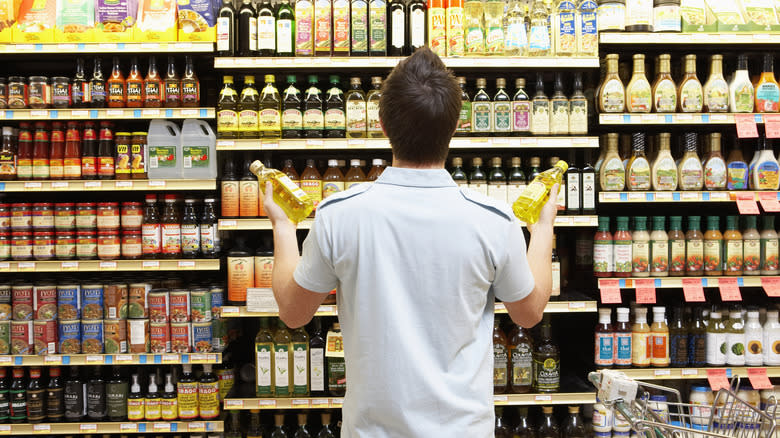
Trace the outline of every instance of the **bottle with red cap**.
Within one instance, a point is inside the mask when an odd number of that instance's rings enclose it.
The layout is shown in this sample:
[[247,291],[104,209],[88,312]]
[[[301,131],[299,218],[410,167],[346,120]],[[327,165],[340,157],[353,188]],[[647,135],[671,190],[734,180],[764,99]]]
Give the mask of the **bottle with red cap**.
[[176,195],[165,195],[165,205],[162,216],[160,220],[162,237],[162,249],[161,254],[162,258],[167,258],[171,259],[180,258],[182,253],[181,222],[176,204]]
[[49,150],[50,148],[49,135],[46,122],[36,122],[33,140],[32,174],[32,179],[45,180],[50,178],[49,157]]
[[147,259],[153,259],[159,257],[162,249],[161,227],[159,211],[157,205],[157,197],[153,194],[147,194],[145,200],[145,205],[143,214],[142,235],[142,249],[143,257]]
[[81,173],[82,179],[95,179],[97,176],[97,156],[98,136],[95,127],[95,123],[91,122],[86,122],[82,137]]
[[81,179],[81,137],[77,122],[68,122],[67,125],[63,163],[63,175],[64,179]]
[[115,179],[115,167],[114,148],[113,133],[111,127],[111,123],[103,121],[100,125],[101,127],[99,136],[97,173],[98,179]]

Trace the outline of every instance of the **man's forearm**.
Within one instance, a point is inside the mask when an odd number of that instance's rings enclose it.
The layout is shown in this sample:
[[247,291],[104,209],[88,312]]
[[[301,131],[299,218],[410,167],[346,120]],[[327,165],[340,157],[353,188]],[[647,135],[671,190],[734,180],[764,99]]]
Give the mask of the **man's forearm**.
[[542,312],[549,299],[552,286],[552,265],[551,261],[552,255],[552,246],[553,230],[551,225],[543,225],[537,224],[531,236],[528,248],[527,257],[530,269],[534,278],[535,285],[533,293],[534,299],[533,306]]
[[297,238],[296,227],[292,222],[286,221],[286,222],[275,224],[273,229],[274,241],[274,257],[273,280],[272,286],[274,295],[281,310],[293,304],[289,298],[289,293],[290,287],[294,280],[293,275],[300,257]]

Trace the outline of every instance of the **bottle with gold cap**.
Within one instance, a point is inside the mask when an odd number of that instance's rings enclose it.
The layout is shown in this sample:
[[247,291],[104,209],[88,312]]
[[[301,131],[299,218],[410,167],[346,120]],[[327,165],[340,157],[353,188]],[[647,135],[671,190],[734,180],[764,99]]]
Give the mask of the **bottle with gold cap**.
[[379,103],[381,95],[382,78],[378,76],[374,76],[371,81],[372,83],[372,89],[367,93],[366,102],[367,124],[367,133],[369,138],[382,138],[384,135],[380,122],[379,115]]
[[255,77],[251,75],[244,76],[244,87],[241,92],[238,108],[238,136],[241,138],[258,138],[259,133],[258,109],[259,95],[255,86]]
[[538,221],[542,208],[546,203],[550,196],[550,191],[553,185],[558,184],[560,186],[563,176],[568,169],[568,165],[565,161],[559,160],[554,167],[543,172],[535,177],[534,179],[516,200],[513,205],[513,211],[518,218],[528,224],[533,224]]
[[220,138],[236,138],[238,135],[239,127],[238,104],[238,94],[235,89],[233,76],[223,76],[223,82],[224,86],[219,95],[217,110],[217,130]]
[[281,99],[278,90],[275,85],[275,75],[265,75],[264,79],[266,84],[261,93],[259,103],[259,121],[260,137],[265,138],[281,138]]
[[365,138],[367,128],[366,97],[361,85],[361,79],[358,77],[352,77],[350,80],[350,89],[346,95],[346,134],[347,138]]
[[275,169],[267,168],[261,161],[257,160],[250,165],[250,171],[257,176],[261,190],[265,193],[266,182],[271,180],[273,188],[273,197],[274,201],[285,213],[290,220],[297,223],[308,217],[314,207],[314,203],[309,195],[301,189],[282,172]]

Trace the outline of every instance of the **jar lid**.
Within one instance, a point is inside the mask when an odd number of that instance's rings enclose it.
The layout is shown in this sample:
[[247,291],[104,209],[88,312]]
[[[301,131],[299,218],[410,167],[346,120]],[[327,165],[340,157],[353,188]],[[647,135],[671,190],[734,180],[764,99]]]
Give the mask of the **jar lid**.
[[119,232],[116,230],[101,230],[97,232],[99,236],[109,236],[111,235],[118,236]]
[[33,233],[35,237],[42,236],[46,236],[46,235],[50,236],[54,234],[52,231],[36,231]]
[[49,203],[47,202],[45,203],[33,203],[33,207],[52,207],[53,205],[53,203]]
[[59,82],[69,82],[70,80],[70,78],[66,77],[54,77],[53,76],[52,81]]
[[128,235],[141,234],[141,229],[124,229],[122,232],[123,235]]
[[75,204],[73,203],[55,203],[55,208],[70,208],[74,207]]
[[598,0],[598,2],[599,6],[603,5],[614,4],[620,4],[624,6],[625,6],[626,1],[624,0]]
[[94,237],[96,233],[95,232],[94,230],[84,230],[82,231],[77,231],[77,235],[80,236],[90,236]]
[[690,389],[693,391],[698,392],[711,392],[711,390],[709,386],[694,386]]
[[651,401],[667,402],[667,397],[663,395],[652,395],[650,398]]
[[143,204],[140,202],[123,202],[122,205],[122,207],[139,207]]
[[13,231],[12,234],[12,236],[16,237],[23,236],[30,236],[33,234],[29,231]]
[[29,203],[12,203],[11,206],[13,208],[24,208],[26,207],[28,208],[32,205]]
[[680,6],[680,0],[654,0],[654,6],[665,6],[663,5],[672,6]]
[[133,136],[147,136],[148,134],[147,132],[137,131],[132,133]]
[[44,82],[48,81],[48,77],[44,76],[33,76],[29,77],[29,79],[30,82]]
[[116,137],[123,136],[129,136],[133,135],[129,132],[116,132],[115,135]]
[[83,203],[77,203],[76,206],[80,208],[85,207],[94,207],[96,204],[93,202],[87,202]]
[[10,233],[7,231],[0,231],[0,237],[6,237],[10,236]]
[[71,236],[74,234],[73,231],[69,230],[67,231],[58,231],[54,234],[59,237],[61,236],[63,237],[67,236]]
[[7,203],[0,203],[0,208],[8,208],[12,205],[11,204]]
[[120,204],[117,202],[102,202],[97,204],[100,207],[116,207]]
[[10,76],[9,78],[9,82],[22,82],[22,83],[26,82],[26,79],[24,77],[20,76]]

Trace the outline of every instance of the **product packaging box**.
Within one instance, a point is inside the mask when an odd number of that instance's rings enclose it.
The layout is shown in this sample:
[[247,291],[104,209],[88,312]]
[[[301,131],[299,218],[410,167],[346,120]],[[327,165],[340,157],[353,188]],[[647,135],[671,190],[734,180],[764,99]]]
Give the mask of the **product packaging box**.
[[47,43],[54,42],[54,31],[56,23],[56,0],[22,0],[18,10],[17,19],[12,32],[12,41],[18,43]]
[[96,29],[95,31],[96,39],[101,42],[128,42],[133,40],[133,34],[136,21],[136,15],[138,8],[138,4],[137,0],[96,0]]
[[178,0],[178,41],[196,41],[211,42],[215,41],[215,34],[216,18],[218,7],[214,0]]
[[681,0],[682,32],[717,32],[717,25],[714,16],[704,0]]
[[95,15],[95,0],[56,0],[57,8],[55,34],[55,40],[59,42],[91,42],[95,41],[94,33]]
[[141,42],[173,42],[177,41],[177,7],[176,0],[138,0],[138,11],[136,16],[137,20],[133,35],[134,41]]

